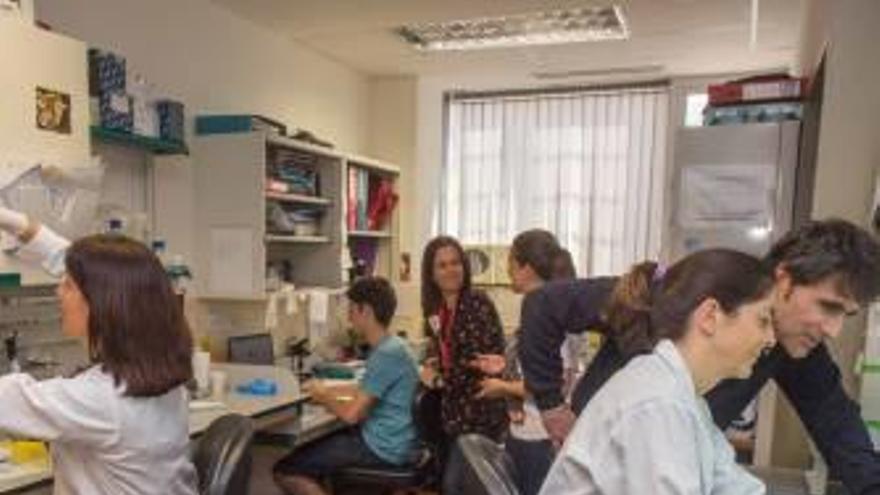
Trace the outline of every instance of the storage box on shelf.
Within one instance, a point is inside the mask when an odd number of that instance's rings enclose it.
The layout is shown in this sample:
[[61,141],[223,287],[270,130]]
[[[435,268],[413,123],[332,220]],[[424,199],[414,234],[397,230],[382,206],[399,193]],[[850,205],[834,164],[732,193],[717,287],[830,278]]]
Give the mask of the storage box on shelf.
[[182,103],[168,99],[155,100],[145,77],[130,74],[125,57],[109,51],[92,48],[88,50],[89,70],[89,90],[96,103],[92,120],[91,133],[93,140],[141,148],[148,152],[159,154],[177,154],[186,153],[185,136],[185,109]]

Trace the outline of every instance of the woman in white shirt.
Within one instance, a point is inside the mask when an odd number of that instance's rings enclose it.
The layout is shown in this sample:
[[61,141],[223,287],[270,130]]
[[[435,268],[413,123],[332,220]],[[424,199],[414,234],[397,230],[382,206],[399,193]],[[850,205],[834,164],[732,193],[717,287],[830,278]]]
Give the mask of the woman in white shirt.
[[715,249],[693,253],[664,272],[653,263],[638,264],[616,284],[607,312],[607,319],[622,345],[637,350],[658,342],[651,353],[634,359],[606,383],[584,409],[543,484],[541,494],[611,494],[615,495],[672,494],[765,494],[765,486],[735,463],[733,450],[713,422],[702,395],[723,379],[748,377],[758,356],[774,343],[770,305],[772,288],[770,275],[756,258],[733,250]]
[[0,431],[14,436],[51,442],[55,494],[170,495],[195,495],[197,474],[188,458],[188,410],[185,385],[192,375],[191,358],[193,344],[190,331],[160,262],[144,245],[124,237],[95,235],[70,243],[43,227],[14,212],[0,208],[0,228],[16,235],[22,243],[18,255],[43,263],[46,268],[57,273],[61,265],[66,269],[58,288],[64,334],[85,339],[91,366],[73,377],[36,381],[26,374],[10,374],[0,378]]

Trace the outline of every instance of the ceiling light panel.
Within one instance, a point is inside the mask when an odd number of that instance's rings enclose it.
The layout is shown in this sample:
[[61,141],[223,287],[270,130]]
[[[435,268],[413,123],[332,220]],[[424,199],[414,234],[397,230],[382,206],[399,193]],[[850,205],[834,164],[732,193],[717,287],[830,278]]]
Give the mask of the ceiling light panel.
[[604,7],[587,7],[508,16],[458,20],[439,23],[402,26],[396,30],[399,35],[420,50],[462,50],[530,45],[553,44],[627,39],[629,35],[620,6]]

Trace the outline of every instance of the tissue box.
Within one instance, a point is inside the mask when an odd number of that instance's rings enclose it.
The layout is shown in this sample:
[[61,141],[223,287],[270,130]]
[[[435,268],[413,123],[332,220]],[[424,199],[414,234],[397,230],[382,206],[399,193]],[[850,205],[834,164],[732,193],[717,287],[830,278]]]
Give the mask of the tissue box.
[[131,96],[122,91],[116,92],[102,93],[99,100],[100,123],[102,128],[131,132],[133,125],[133,104]]
[[149,137],[159,137],[159,120],[157,110],[153,100],[151,88],[143,77],[135,75],[131,79],[129,85],[129,94],[131,95],[133,104],[133,132],[136,134]]
[[159,134],[162,139],[179,142],[184,142],[184,105],[179,102],[171,100],[159,100],[156,105],[159,118]]
[[133,130],[136,134],[149,137],[159,137],[159,119],[156,107],[147,100],[136,97],[133,97]]
[[96,49],[90,49],[88,53],[89,57],[89,82],[90,94],[94,96],[99,96],[107,93],[126,92],[126,58],[108,51],[103,51]]

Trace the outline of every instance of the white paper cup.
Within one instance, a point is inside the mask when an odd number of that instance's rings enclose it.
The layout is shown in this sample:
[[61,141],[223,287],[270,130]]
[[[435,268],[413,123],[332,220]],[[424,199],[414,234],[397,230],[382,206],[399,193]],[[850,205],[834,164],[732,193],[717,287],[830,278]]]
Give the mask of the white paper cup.
[[223,397],[226,393],[226,388],[227,376],[225,372],[217,370],[218,371],[212,371],[210,375],[211,389],[211,393],[212,397],[217,398]]
[[196,351],[193,355],[193,374],[199,391],[207,390],[209,386],[210,370],[210,353],[203,351]]

